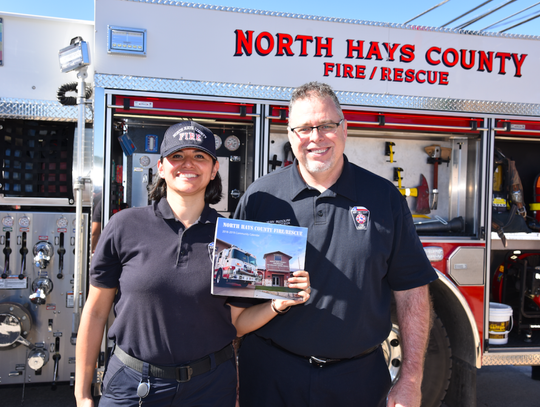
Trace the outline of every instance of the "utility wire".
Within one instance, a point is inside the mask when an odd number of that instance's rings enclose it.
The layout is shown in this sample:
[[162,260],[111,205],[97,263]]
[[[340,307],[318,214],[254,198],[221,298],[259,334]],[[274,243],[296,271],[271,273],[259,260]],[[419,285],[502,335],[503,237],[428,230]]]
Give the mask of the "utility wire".
[[540,17],[540,13],[530,18],[520,22],[503,30],[499,31],[499,33],[502,33],[518,26],[533,20],[539,17]]
[[538,2],[513,14],[488,26],[479,30],[479,31],[483,31],[500,23],[506,20],[523,12],[539,4],[540,4],[540,2]]
[[483,3],[470,10],[463,14],[457,17],[443,25],[440,27],[442,28],[458,20],[463,17],[480,8],[494,0],[488,0]]
[[423,15],[427,13],[444,4],[450,0],[445,0],[440,3],[427,10],[420,14],[405,22],[402,24],[407,24],[412,21]]
[[467,22],[456,27],[454,28],[458,29],[462,29],[482,19],[488,15],[493,13],[510,4],[518,0],[509,0],[509,1],[479,16],[472,19]]

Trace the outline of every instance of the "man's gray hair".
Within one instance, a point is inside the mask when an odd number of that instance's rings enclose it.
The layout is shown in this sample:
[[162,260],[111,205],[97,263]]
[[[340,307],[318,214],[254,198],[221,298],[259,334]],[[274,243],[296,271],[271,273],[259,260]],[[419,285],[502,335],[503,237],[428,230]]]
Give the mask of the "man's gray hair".
[[300,86],[294,90],[289,104],[289,117],[291,117],[293,106],[296,101],[301,100],[312,97],[317,98],[321,98],[330,97],[336,107],[341,119],[344,118],[342,110],[338,99],[332,88],[328,84],[315,81],[312,81]]

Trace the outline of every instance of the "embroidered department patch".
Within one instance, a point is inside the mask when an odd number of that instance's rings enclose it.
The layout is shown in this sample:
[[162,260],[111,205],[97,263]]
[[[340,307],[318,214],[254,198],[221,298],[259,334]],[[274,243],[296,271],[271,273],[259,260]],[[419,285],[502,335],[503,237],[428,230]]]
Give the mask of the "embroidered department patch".
[[210,261],[213,263],[214,259],[214,242],[212,242],[208,244],[208,252]]
[[366,230],[368,226],[370,213],[368,209],[364,207],[360,206],[356,206],[351,208],[350,212],[355,226],[357,230]]

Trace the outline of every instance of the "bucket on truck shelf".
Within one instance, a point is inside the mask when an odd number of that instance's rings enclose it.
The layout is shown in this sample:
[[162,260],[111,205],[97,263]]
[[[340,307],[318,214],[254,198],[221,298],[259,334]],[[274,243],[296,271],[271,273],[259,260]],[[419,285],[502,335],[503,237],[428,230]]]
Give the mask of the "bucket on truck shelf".
[[508,341],[508,333],[512,330],[513,324],[513,311],[511,307],[505,304],[490,302],[489,315],[489,344],[497,344],[495,345],[506,344]]

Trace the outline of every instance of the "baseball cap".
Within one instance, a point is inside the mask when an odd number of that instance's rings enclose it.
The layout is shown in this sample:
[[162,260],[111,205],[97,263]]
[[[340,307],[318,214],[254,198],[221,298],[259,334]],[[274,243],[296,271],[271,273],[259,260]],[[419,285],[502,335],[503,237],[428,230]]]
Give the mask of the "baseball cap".
[[185,148],[193,148],[201,150],[209,154],[215,159],[217,159],[215,145],[215,138],[212,131],[196,122],[192,121],[185,121],[173,125],[166,130],[160,149],[161,157],[163,158],[175,152]]

